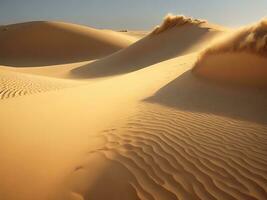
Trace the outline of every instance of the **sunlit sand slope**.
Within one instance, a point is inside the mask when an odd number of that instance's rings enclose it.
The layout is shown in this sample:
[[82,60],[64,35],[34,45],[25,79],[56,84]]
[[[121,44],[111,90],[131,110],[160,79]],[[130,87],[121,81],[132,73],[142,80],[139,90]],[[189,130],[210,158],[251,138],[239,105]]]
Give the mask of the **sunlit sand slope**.
[[123,35],[126,35],[132,36],[138,39],[140,39],[144,37],[149,34],[149,31],[138,31],[126,30],[122,30],[118,32],[125,34]]
[[[102,148],[89,152],[90,162],[75,172],[85,182],[75,185],[74,192],[78,193],[86,199],[116,199],[121,196],[128,199],[157,200],[181,199],[186,200],[207,199],[266,199],[267,189],[267,126],[201,113],[185,112],[154,104],[145,103],[139,106],[139,114],[129,119],[127,124],[121,127],[104,131],[100,136],[106,139],[106,143]],[[90,171],[95,168],[99,170],[97,179]],[[99,188],[110,188],[104,192]],[[85,188],[83,184],[89,184]]]
[[89,64],[73,70],[72,71],[73,76],[83,78],[88,78],[106,76],[121,74],[135,71],[159,62],[190,53],[198,51],[205,47],[214,37],[223,32],[221,29],[208,23],[196,23],[186,18],[182,18],[190,22],[182,24],[177,23],[176,17],[170,20],[166,18],[172,26],[163,27],[159,32],[155,33],[155,31],[127,48],[123,49],[122,50],[104,58]]
[[[129,80],[134,77],[140,78],[136,83],[137,87],[144,87],[146,81],[154,78],[160,80],[161,76],[169,75],[166,79],[170,83],[161,85],[155,81],[153,85],[156,92],[138,103],[135,108],[136,112],[125,119],[125,123],[111,127],[99,133],[96,137],[106,142],[95,149],[88,149],[86,161],[79,165],[70,176],[69,184],[72,199],[132,199],[166,200],[173,199],[191,200],[200,199],[216,199],[231,200],[242,199],[265,200],[267,193],[267,121],[265,109],[267,105],[267,95],[263,91],[245,88],[241,90],[214,84],[194,76],[191,71],[195,57],[175,58],[176,66],[170,67],[174,62],[164,62],[124,76]],[[107,188],[104,193],[102,188]],[[172,75],[176,74],[176,79]]]
[[0,41],[1,45],[0,52],[0,64],[14,66],[28,66],[45,65],[58,64],[88,60],[90,60],[102,57],[117,51],[128,46],[137,40],[136,38],[113,31],[104,30],[100,30],[84,26],[74,24],[59,22],[52,22],[39,21],[35,22],[29,22],[4,26],[0,28]]

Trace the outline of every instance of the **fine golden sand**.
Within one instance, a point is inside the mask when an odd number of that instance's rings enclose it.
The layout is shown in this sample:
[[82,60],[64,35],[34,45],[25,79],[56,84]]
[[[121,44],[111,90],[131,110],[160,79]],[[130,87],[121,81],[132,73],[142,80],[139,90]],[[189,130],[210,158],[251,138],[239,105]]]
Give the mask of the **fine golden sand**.
[[236,30],[231,30],[200,20],[178,16],[168,15],[160,26],[150,33],[143,31],[121,31],[99,30],[77,25],[60,22],[31,22],[0,27],[0,42],[4,43],[0,50],[0,195],[0,200],[181,200],[267,200],[267,141],[266,44],[267,26],[264,20],[257,24]]

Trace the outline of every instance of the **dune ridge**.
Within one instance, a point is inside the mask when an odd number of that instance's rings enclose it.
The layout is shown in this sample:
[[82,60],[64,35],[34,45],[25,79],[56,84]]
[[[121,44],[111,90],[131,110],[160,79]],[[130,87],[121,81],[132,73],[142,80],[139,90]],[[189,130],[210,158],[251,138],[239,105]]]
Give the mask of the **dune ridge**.
[[224,38],[219,40],[203,51],[195,65],[193,71],[195,74],[213,81],[218,82],[227,83],[232,85],[247,86],[251,86],[261,88],[266,88],[267,84],[267,61],[266,57],[267,53],[267,20],[265,19],[253,25],[242,28],[229,34]]
[[161,25],[155,27],[151,34],[152,35],[158,34],[163,32],[174,27],[177,27],[182,26],[187,24],[192,25],[199,25],[205,23],[207,23],[207,21],[184,16],[182,15],[177,15],[170,14],[166,15]]
[[[190,23],[201,23],[201,20],[192,20],[192,19],[179,16],[175,17],[170,16],[165,19],[162,26],[163,31],[159,34],[150,34],[130,46],[103,58],[78,68],[72,70],[72,76],[79,78],[91,78],[117,75],[136,71],[154,64],[173,58],[202,50],[207,44],[211,40],[224,32],[224,31],[217,27],[208,23],[202,26],[191,26]],[[185,25],[179,26],[173,26],[173,28],[167,28],[167,24],[175,25],[184,20]]]

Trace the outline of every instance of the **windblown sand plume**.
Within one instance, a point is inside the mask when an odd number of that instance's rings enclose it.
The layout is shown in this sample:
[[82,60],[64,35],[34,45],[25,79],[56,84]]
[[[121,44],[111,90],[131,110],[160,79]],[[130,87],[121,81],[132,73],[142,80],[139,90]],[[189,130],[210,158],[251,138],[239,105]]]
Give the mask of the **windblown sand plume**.
[[155,28],[152,32],[151,34],[158,34],[163,32],[167,30],[177,26],[181,26],[187,24],[193,25],[197,25],[201,24],[206,23],[206,21],[183,16],[184,15],[178,15],[168,14],[164,19],[163,23]]
[[230,34],[209,47],[201,55],[193,70],[197,75],[219,82],[227,82],[231,84],[252,86],[263,87],[267,86],[267,38],[267,20],[265,19],[256,24],[241,29]]
[[263,20],[251,26],[246,27],[242,28],[231,34],[227,37],[205,50],[206,55],[207,54],[214,54],[230,52],[242,52],[253,53],[259,55],[266,56],[267,54],[267,19],[263,19]]

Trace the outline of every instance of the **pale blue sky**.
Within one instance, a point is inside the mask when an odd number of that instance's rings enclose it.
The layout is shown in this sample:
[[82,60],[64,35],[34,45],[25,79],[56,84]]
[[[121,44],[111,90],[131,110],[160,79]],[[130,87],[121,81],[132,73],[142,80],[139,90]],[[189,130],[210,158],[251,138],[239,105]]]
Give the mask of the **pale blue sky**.
[[0,24],[7,24],[27,21],[44,20],[56,20],[88,25],[99,28],[126,29],[149,29],[160,23],[162,19],[167,13],[182,14],[192,16],[198,18],[206,19],[214,23],[230,26],[238,26],[253,22],[267,16],[267,0],[0,0]]

